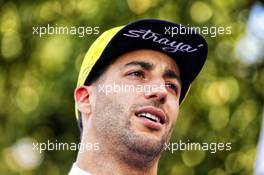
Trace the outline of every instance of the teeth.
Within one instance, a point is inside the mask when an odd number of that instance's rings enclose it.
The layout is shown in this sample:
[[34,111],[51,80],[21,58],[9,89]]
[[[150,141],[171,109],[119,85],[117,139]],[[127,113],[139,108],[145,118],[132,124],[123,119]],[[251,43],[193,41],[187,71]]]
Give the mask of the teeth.
[[142,117],[143,117],[154,120],[155,122],[159,122],[160,124],[160,119],[156,116],[149,113],[140,113],[139,116]]

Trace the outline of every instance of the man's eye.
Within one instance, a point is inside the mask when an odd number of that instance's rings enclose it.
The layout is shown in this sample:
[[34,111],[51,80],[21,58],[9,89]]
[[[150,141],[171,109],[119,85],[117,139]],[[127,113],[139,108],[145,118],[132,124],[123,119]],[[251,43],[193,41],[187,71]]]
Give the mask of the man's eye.
[[136,72],[132,72],[127,75],[138,77],[143,78],[144,78],[144,74],[143,73],[139,71],[134,71]]
[[167,87],[173,90],[177,93],[177,86],[175,84],[167,82],[166,84],[166,88]]

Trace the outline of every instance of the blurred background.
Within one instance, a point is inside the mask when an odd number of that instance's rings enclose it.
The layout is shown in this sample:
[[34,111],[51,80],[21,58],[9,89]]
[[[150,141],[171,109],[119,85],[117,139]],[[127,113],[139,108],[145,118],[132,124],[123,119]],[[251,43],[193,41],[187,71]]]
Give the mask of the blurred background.
[[80,138],[78,129],[74,114],[74,105],[73,92],[76,85],[79,68],[83,58],[90,45],[98,35],[86,35],[82,37],[75,35],[46,35],[41,37],[33,34],[33,27],[50,25],[65,26],[86,26],[99,27],[100,33],[112,27],[126,24],[131,21],[143,18],[156,18],[169,20],[186,25],[203,27],[220,26],[226,27],[231,26],[231,34],[214,36],[204,35],[209,45],[209,53],[207,62],[199,77],[193,84],[189,96],[180,108],[180,114],[171,142],[177,142],[181,140],[195,142],[232,142],[232,151],[219,151],[215,154],[205,151],[179,151],[173,154],[166,152],[161,159],[159,171],[160,175],[247,175],[252,175],[256,154],[258,140],[260,133],[263,109],[264,97],[264,17],[263,2],[252,0],[203,0],[199,1],[153,0],[78,0],[6,1],[0,0],[0,117],[0,175],[54,175],[67,174],[76,158],[77,151],[46,151],[42,153],[33,150],[32,142],[45,142],[49,140],[55,142],[78,143]]

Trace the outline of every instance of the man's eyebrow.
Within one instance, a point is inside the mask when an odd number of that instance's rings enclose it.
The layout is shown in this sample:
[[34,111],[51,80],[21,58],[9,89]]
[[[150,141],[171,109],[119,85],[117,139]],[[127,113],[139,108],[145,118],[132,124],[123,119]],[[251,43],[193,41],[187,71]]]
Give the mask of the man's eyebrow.
[[154,65],[148,62],[140,61],[134,61],[130,62],[124,65],[126,66],[123,67],[131,66],[135,65],[133,66],[139,66],[144,69],[149,70],[151,70],[154,66]]
[[180,75],[177,75],[175,71],[168,69],[166,69],[164,75],[164,77],[173,78],[178,80],[181,85],[182,83],[182,82],[179,76]]

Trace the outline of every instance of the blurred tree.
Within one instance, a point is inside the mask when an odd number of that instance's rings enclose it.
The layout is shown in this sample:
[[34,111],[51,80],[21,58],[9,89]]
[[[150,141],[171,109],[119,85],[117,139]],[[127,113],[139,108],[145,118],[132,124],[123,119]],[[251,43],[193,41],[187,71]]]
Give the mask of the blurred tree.
[[84,26],[99,27],[100,33],[112,27],[126,24],[131,21],[142,18],[157,18],[174,21],[188,26],[205,27],[223,27],[226,31],[227,27],[231,26],[231,34],[217,35],[213,37],[209,34],[205,35],[209,45],[209,51],[208,60],[198,79],[194,83],[189,96],[181,107],[180,115],[171,142],[187,141],[203,143],[204,142],[232,142],[232,151],[219,151],[213,154],[209,151],[195,152],[178,151],[172,154],[168,150],[164,154],[160,163],[159,174],[203,175],[252,174],[254,160],[264,98],[263,84],[264,80],[263,57],[259,62],[250,64],[244,63],[235,52],[236,44],[245,32],[249,11],[254,2],[249,0],[243,0],[239,2],[232,0],[223,1],[211,0],[196,1],[156,0],[129,0],[125,1],[89,0],[51,0],[49,1],[0,1],[0,40],[1,44],[0,61],[0,170],[1,174],[47,174],[52,175],[67,174],[76,156],[77,151],[46,151],[40,154],[33,150],[33,143],[50,141],[55,142],[78,143],[80,138],[74,115],[74,105],[73,92],[76,85],[78,72],[83,58],[90,45],[98,35],[94,34],[84,35],[46,35],[40,36],[33,33],[33,27],[54,26],[75,27]]

